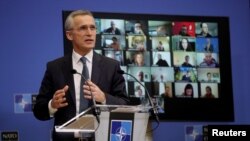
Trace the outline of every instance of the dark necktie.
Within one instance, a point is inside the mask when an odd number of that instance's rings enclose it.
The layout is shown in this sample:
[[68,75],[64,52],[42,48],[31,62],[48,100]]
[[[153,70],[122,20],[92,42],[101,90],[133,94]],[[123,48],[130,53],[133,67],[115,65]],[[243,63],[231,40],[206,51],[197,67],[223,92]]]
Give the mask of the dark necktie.
[[86,64],[86,60],[88,60],[84,57],[83,57],[79,60],[81,60],[83,64],[82,75],[86,78],[84,79],[85,78],[81,78],[80,91],[80,103],[79,112],[81,112],[88,108],[88,100],[84,98],[83,89],[83,85],[85,84],[85,79],[87,80],[88,78],[89,80],[89,74],[88,69]]

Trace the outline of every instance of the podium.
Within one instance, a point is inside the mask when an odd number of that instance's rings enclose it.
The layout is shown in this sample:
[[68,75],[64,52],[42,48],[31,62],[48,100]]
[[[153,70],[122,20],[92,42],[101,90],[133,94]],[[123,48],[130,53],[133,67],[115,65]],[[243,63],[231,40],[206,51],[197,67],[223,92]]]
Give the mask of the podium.
[[99,124],[96,118],[92,113],[93,107],[91,107],[81,113],[65,123],[62,126],[55,126],[56,132],[64,132],[68,133],[69,132],[78,133],[82,138],[92,136],[94,135],[95,141],[146,141],[146,134],[149,121],[149,111],[150,107],[141,106],[141,105],[136,106],[118,105],[97,105],[96,108],[100,109],[100,113],[99,117],[100,121]]

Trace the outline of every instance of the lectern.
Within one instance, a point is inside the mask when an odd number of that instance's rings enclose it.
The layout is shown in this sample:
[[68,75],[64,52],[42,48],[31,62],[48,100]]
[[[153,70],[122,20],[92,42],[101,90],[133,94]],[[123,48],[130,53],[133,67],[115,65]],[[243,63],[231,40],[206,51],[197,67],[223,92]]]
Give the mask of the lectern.
[[86,136],[91,135],[95,137],[95,141],[146,141],[146,133],[148,124],[149,116],[149,111],[150,107],[141,106],[141,105],[136,106],[118,105],[97,105],[96,107],[101,111],[99,116],[100,120],[100,123],[98,123],[95,116],[91,112],[94,107],[91,107],[84,111],[67,122],[60,126],[55,126],[56,132],[73,132],[78,133],[82,136]]

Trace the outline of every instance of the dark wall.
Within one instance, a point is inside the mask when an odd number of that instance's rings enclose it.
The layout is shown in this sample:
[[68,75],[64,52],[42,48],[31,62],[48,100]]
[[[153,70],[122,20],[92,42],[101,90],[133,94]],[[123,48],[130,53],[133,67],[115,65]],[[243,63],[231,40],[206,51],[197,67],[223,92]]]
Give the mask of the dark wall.
[[[131,0],[121,1],[107,0],[103,1],[97,0],[53,0],[43,0],[39,1],[27,0],[18,1],[12,0],[1,0],[0,3],[0,44],[1,48],[0,55],[1,64],[0,75],[0,86],[1,90],[0,97],[0,131],[18,131],[19,135],[20,141],[34,140],[39,141],[49,140],[52,121],[39,121],[34,118],[32,112],[19,113],[15,113],[14,95],[19,94],[24,94],[37,93],[45,68],[46,62],[63,55],[62,11],[63,10],[86,9],[98,12],[142,13],[159,14],[183,15],[226,16],[230,18],[230,35],[233,87],[235,111],[235,121],[231,124],[250,123],[249,101],[250,97],[249,93],[250,65],[249,56],[250,48],[249,44],[250,34],[250,13],[249,0],[219,0],[205,0],[201,1],[197,0],[180,1],[160,0]],[[204,125],[212,123],[184,122],[178,122],[162,122],[159,127],[154,133],[154,140],[159,141],[180,141],[185,139],[184,130],[186,126],[193,125]]]

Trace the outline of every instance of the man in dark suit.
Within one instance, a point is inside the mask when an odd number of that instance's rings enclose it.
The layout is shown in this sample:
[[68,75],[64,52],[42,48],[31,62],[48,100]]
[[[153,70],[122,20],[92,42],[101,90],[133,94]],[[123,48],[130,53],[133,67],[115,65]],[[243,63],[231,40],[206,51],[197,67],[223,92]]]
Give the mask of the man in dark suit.
[[164,66],[169,67],[169,66],[166,60],[162,59],[162,55],[160,54],[158,54],[158,62],[157,60],[156,65],[160,66]]
[[[92,100],[91,92],[97,103],[102,104],[106,104],[123,105],[128,104],[125,88],[125,81],[122,75],[118,73],[120,66],[118,61],[105,57],[94,52],[93,49],[95,45],[96,37],[96,30],[95,21],[92,14],[88,11],[77,10],[71,13],[66,19],[65,26],[66,35],[68,40],[72,41],[73,49],[72,54],[60,58],[50,62],[48,62],[44,77],[42,81],[38,96],[37,96],[33,111],[36,118],[40,120],[49,120],[54,118],[54,125],[56,126],[61,125],[81,112],[79,107],[80,103],[80,96],[81,86],[85,98],[91,102]],[[80,85],[81,79],[81,75],[77,74],[72,74],[73,69],[78,72],[82,72],[84,64],[79,59],[84,56],[86,59],[86,63],[88,70],[89,80],[84,85]],[[60,134],[53,131],[53,141],[73,141],[78,140],[77,135],[72,133],[68,134],[64,133]]]
[[111,21],[110,23],[110,27],[105,30],[104,33],[113,34],[117,35],[121,35],[121,33],[120,29],[117,28],[114,21]]
[[201,32],[195,36],[199,37],[211,37],[213,36],[209,33],[208,24],[203,22],[201,23],[200,24]]

